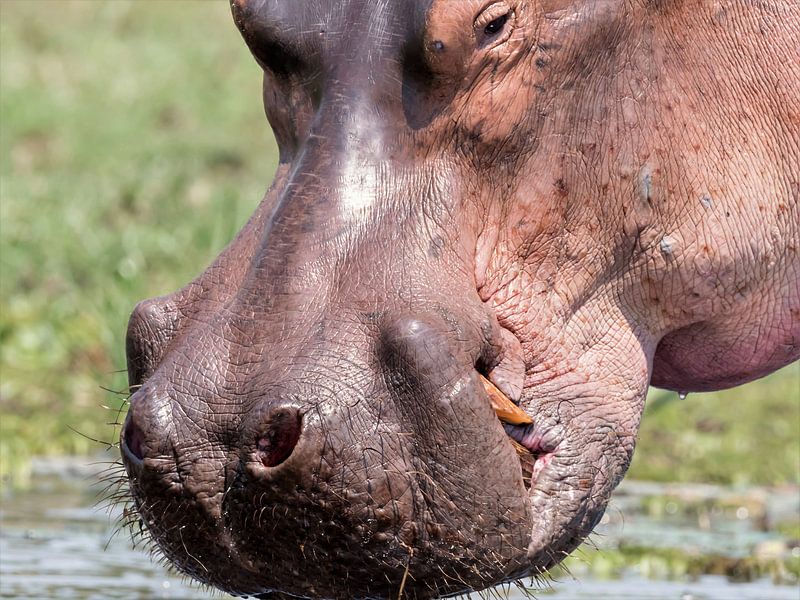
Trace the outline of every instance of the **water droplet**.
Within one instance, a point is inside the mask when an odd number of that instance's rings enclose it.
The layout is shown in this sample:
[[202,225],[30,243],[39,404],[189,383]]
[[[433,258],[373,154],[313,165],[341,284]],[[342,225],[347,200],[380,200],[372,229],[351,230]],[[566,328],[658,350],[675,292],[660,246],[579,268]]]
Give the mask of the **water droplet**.
[[678,395],[679,399],[682,400],[686,400],[686,399],[688,396],[688,392],[679,392]]

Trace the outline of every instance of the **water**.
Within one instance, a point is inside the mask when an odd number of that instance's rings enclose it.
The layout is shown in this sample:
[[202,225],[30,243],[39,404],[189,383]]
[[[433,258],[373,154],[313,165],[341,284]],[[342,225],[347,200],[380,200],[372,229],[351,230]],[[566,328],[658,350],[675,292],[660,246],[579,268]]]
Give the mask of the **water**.
[[[602,561],[613,562],[614,551],[632,545],[654,548],[681,548],[690,553],[704,552],[737,559],[751,555],[755,549],[794,553],[800,559],[800,550],[757,526],[758,519],[796,518],[799,511],[797,489],[741,495],[706,486],[684,486],[674,489],[648,484],[626,483],[620,490],[593,540],[604,552],[585,550],[581,553],[589,562],[575,561],[569,566],[573,576],[560,576],[551,588],[538,589],[534,595],[545,600],[587,599],[764,600],[797,600],[800,594],[791,577],[779,586],[764,578],[737,584],[720,575],[703,575],[693,578],[668,572],[663,562],[645,557],[608,569]],[[145,553],[132,549],[126,532],[113,535],[119,513],[108,514],[93,507],[97,500],[97,468],[66,460],[51,460],[37,464],[33,490],[5,496],[0,513],[0,598],[71,599],[221,599],[229,597],[196,586],[152,563]],[[717,503],[705,514],[693,508],[692,499],[699,499],[697,506],[710,506],[709,498]],[[508,593],[509,599],[522,599],[525,595],[515,590]],[[668,500],[643,502],[647,498],[660,498],[669,493]]]

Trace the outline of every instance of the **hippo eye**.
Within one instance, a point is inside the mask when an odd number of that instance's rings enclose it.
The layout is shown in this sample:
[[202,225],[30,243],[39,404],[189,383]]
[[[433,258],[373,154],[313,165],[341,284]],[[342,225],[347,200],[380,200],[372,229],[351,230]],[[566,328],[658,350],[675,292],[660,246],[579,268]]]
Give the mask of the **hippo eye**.
[[492,36],[500,32],[509,18],[509,14],[505,14],[497,18],[496,18],[487,24],[484,29],[484,33],[488,36]]
[[505,41],[510,37],[515,13],[507,2],[498,2],[489,6],[477,16],[474,22],[475,33],[479,47],[485,47],[489,45],[495,46]]

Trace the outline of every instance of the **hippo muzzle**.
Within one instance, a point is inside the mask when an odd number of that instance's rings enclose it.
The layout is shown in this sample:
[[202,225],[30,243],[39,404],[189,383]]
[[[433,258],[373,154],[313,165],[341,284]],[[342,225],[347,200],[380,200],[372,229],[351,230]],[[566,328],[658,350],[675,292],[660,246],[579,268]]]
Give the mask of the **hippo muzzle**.
[[[526,555],[531,519],[519,460],[489,403],[474,366],[484,343],[480,329],[456,331],[436,310],[412,315],[362,314],[362,324],[340,312],[335,324],[309,323],[312,332],[299,354],[272,346],[264,351],[269,367],[248,373],[252,391],[226,394],[224,388],[203,382],[180,390],[156,374],[135,393],[123,433],[123,451],[138,511],[164,554],[182,571],[235,594],[262,594],[271,587],[313,597],[390,597],[397,594],[406,571],[405,594],[422,597],[481,587],[528,572]],[[190,362],[203,362],[202,350]]]
[[[677,139],[703,154],[702,138],[689,127],[741,120],[714,114],[674,123],[676,109],[655,93],[678,88],[681,70],[660,68],[659,41],[674,14],[657,3],[550,1],[422,0],[418,2],[233,0],[233,18],[264,74],[264,105],[281,153],[275,181],[243,230],[204,273],[178,293],[141,302],[131,316],[127,338],[130,408],[122,430],[121,448],[135,510],[158,551],[183,573],[238,596],[332,598],[431,598],[479,590],[526,575],[539,575],[576,547],[594,527],[630,461],[649,380],[682,391],[720,387],[752,379],[797,358],[798,277],[789,247],[797,247],[797,202],[773,222],[759,215],[772,257],[769,270],[753,262],[759,253],[728,236],[730,223],[748,210],[714,178],[713,160],[700,174],[681,164]],[[703,245],[690,241],[698,228],[689,208],[729,214]],[[796,290],[768,307],[747,301],[748,290],[787,289]],[[743,322],[754,323],[759,352],[737,346]],[[747,161],[783,165],[755,142]],[[799,170],[796,163],[769,180],[779,187]],[[705,343],[727,360],[698,360]],[[770,64],[790,64],[789,60],[775,43]],[[724,40],[706,51],[722,59],[742,54],[719,49]],[[759,112],[759,120],[781,118],[777,108]],[[739,94],[730,114],[749,110]],[[774,275],[791,283],[769,287]],[[726,43],[746,44],[738,33]]]

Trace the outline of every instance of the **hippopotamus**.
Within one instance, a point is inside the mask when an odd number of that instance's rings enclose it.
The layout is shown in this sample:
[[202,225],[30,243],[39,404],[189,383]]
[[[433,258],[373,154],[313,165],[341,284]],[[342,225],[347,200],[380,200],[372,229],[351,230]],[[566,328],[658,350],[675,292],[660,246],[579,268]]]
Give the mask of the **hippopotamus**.
[[274,182],[243,229],[205,272],[177,293],[140,302],[130,318],[126,349],[132,394],[120,444],[134,510],[157,551],[184,574],[235,595],[262,598],[430,598],[457,594],[547,572],[591,533],[630,462],[649,384],[683,393],[732,387],[764,375],[800,357],[800,71],[797,60],[800,4],[765,0],[233,0],[232,17],[263,73],[263,103],[280,151]]

